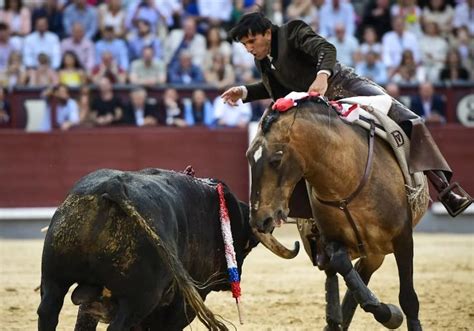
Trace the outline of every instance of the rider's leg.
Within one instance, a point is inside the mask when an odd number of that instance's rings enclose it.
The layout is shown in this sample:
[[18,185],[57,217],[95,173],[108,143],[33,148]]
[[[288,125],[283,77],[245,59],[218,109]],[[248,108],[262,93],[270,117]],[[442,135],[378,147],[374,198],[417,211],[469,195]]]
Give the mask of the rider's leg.
[[[457,216],[471,204],[473,200],[465,191],[460,188],[459,184],[450,185],[449,181],[452,175],[452,171],[437,146],[429,131],[419,117],[398,101],[394,100],[388,116],[398,124],[412,141],[409,164],[411,172],[423,171],[439,193],[439,199],[447,209],[451,216]],[[351,68],[336,64],[335,73],[330,79],[328,89],[326,95],[329,99],[339,99],[344,97],[359,96],[368,96],[386,94],[385,90],[376,84],[355,74]],[[460,194],[455,193],[453,189],[458,187]]]

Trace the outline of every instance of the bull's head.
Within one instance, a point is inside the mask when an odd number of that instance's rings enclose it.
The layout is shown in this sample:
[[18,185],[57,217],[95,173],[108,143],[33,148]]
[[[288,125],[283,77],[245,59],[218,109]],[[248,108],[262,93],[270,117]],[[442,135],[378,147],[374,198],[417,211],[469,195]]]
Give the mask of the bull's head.
[[[247,152],[247,156],[251,169],[252,180],[250,202],[250,224],[253,229],[265,235],[266,239],[261,239],[262,243],[275,253],[280,256],[287,257],[294,257],[297,253],[297,248],[293,251],[285,250],[278,244],[278,250],[273,249],[278,242],[271,234],[274,228],[285,222],[289,212],[288,206],[291,195],[298,181],[304,176],[304,160],[289,143],[289,134],[290,126],[284,126],[266,133],[260,130]],[[272,240],[271,247],[265,245],[265,241]]]

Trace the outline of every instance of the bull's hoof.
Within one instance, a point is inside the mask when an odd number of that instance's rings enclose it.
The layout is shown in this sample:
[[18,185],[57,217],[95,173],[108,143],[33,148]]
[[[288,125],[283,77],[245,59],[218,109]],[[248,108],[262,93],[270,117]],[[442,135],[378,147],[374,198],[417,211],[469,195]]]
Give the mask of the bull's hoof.
[[386,328],[391,329],[396,329],[400,327],[402,325],[403,321],[403,314],[401,310],[396,306],[391,304],[386,304],[387,307],[390,311],[391,316],[389,320],[386,322],[382,323]]
[[408,331],[422,331],[422,327],[420,322],[417,318],[417,320],[412,320],[408,319],[407,322]]

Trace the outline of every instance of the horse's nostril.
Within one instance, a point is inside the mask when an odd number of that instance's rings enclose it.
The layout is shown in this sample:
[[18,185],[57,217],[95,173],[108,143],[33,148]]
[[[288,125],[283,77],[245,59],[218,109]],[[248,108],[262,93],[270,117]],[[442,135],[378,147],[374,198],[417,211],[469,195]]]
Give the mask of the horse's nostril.
[[263,228],[264,232],[271,227],[273,223],[273,218],[271,217],[266,218],[263,222]]

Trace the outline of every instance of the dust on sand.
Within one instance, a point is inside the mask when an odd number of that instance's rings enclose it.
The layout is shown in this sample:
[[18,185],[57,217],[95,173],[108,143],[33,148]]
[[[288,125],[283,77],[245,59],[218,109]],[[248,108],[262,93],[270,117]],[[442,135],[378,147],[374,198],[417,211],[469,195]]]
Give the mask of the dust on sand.
[[[249,255],[244,264],[242,286],[243,298],[244,325],[239,325],[236,307],[230,293],[211,293],[206,302],[213,311],[234,324],[238,330],[284,331],[322,330],[325,324],[325,310],[324,273],[313,267],[303,251],[293,260],[282,260],[259,246]],[[474,235],[415,234],[415,249],[414,280],[420,303],[420,318],[425,330],[474,330]],[[40,272],[42,245],[42,240],[0,240],[0,330],[34,330],[38,327],[36,311],[40,300],[40,293],[33,290],[40,284]],[[381,301],[398,304],[398,294],[399,284],[396,265],[393,255],[388,255],[380,269],[373,276],[370,287]],[[61,312],[58,330],[73,330],[77,308],[70,301],[70,292],[65,299],[64,307]],[[369,315],[365,313],[359,308],[354,317],[351,330],[386,330]],[[274,234],[289,246],[298,237],[293,226],[287,225]],[[189,330],[206,330],[200,323],[194,322]],[[344,290],[343,282],[340,278],[341,298]],[[106,325],[100,324],[98,330],[106,330]],[[405,322],[399,330],[406,330]]]

